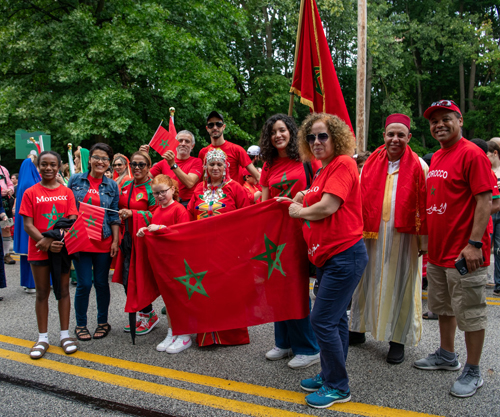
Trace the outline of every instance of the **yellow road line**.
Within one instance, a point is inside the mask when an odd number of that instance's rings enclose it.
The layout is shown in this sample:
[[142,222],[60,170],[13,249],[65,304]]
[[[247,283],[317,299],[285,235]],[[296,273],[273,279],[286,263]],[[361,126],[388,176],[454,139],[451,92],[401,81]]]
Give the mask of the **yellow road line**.
[[[99,355],[78,351],[70,357],[132,371],[186,382],[255,396],[265,398],[298,404],[303,404],[305,395],[303,393],[250,384],[176,370]],[[332,409],[336,411],[371,417],[396,417],[400,416],[417,417],[428,417],[433,415],[423,413],[359,403],[350,402],[343,404],[337,404]],[[8,336],[0,335],[0,342],[31,348],[33,342]],[[66,356],[61,348],[50,346],[49,353]],[[47,360],[35,361],[31,360],[27,355],[23,355],[26,359],[25,363],[36,364]],[[191,393],[188,402],[192,402],[192,391],[187,391]],[[111,383],[113,384],[114,373]],[[235,410],[230,411],[239,412]]]

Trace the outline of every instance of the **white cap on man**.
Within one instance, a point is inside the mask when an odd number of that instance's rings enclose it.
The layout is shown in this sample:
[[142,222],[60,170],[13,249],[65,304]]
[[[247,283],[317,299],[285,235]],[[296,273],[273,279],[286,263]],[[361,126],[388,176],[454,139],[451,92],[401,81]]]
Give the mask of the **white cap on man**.
[[255,145],[253,145],[248,148],[247,153],[250,156],[259,156],[260,154],[260,147]]

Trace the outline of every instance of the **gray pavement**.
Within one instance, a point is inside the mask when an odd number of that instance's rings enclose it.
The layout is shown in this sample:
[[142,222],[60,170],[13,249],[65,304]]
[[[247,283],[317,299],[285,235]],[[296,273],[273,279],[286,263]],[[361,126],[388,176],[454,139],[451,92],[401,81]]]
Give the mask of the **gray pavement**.
[[[2,319],[0,326],[0,372],[5,375],[54,386],[74,392],[152,411],[176,416],[290,415],[294,413],[322,416],[374,415],[379,416],[405,416],[405,410],[443,416],[500,416],[500,407],[498,403],[500,361],[499,357],[500,325],[500,305],[488,305],[488,329],[481,367],[485,384],[474,397],[460,400],[449,395],[449,388],[459,373],[442,371],[428,372],[415,369],[410,364],[436,349],[439,341],[437,321],[425,321],[422,339],[418,347],[406,347],[406,361],[400,365],[390,365],[385,362],[389,344],[375,341],[369,335],[366,344],[350,348],[348,362],[352,400],[356,407],[340,412],[334,409],[314,410],[302,403],[302,393],[295,402],[267,398],[258,392],[254,395],[233,391],[230,384],[225,390],[195,381],[189,376],[180,381],[170,370],[163,376],[150,373],[149,365],[201,375],[284,390],[293,394],[301,393],[298,384],[300,379],[312,376],[319,371],[319,364],[299,371],[288,368],[286,360],[267,362],[263,354],[274,345],[273,324],[267,324],[250,328],[251,343],[247,346],[198,348],[194,346],[176,356],[158,352],[154,348],[166,335],[166,321],[164,315],[152,333],[137,338],[135,347],[131,343],[130,336],[121,330],[127,322],[127,315],[123,313],[125,298],[121,285],[111,284],[112,297],[109,321],[113,328],[110,335],[104,339],[80,343],[80,351],[142,364],[128,369],[114,365],[110,359],[98,364],[89,357],[72,357],[49,352],[42,361],[31,361],[27,355],[38,334],[34,310],[34,296],[25,293],[19,285],[19,265],[6,265],[8,288],[0,290]],[[19,387],[0,381],[1,416],[58,415],[124,415],[115,411],[96,410],[90,406],[29,388]],[[52,295],[50,304],[49,337],[51,345],[58,346],[59,328],[56,302]],[[89,309],[89,329],[92,333],[96,325],[95,295],[92,291]],[[42,362],[58,365],[62,364],[75,365],[82,373],[71,371],[70,367],[57,370],[40,367]],[[457,349],[461,362],[465,362],[465,349],[462,332],[457,332]],[[6,343],[1,335],[28,341],[23,343]],[[153,305],[158,313],[164,305],[160,297]],[[20,353],[17,360],[5,357],[5,352]],[[75,322],[72,313],[70,331],[74,330]],[[266,409],[253,409],[254,405],[270,407]],[[388,407],[393,410],[381,410],[372,406]],[[425,299],[421,310],[426,311]],[[488,297],[492,297],[492,290],[488,290]],[[75,287],[71,287],[72,299]],[[132,378],[123,381],[119,377]]]

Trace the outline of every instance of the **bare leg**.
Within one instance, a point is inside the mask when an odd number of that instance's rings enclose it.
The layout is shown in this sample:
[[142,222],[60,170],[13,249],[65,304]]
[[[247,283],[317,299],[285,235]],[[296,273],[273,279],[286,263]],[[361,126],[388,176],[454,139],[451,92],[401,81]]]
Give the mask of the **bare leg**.
[[439,320],[441,348],[449,352],[454,352],[454,344],[456,328],[457,325],[455,316],[449,316],[439,315]]
[[48,300],[50,293],[50,271],[49,266],[37,266],[31,265],[31,267],[35,283],[36,291],[36,295],[35,308],[37,319],[39,333],[47,333],[48,327]]
[[485,336],[485,329],[477,331],[471,332],[465,332],[465,339],[467,351],[467,364],[472,365],[479,365]]
[[60,321],[61,330],[68,330],[69,328],[70,313],[71,305],[70,301],[69,284],[69,273],[65,274],[61,274],[61,298],[58,302],[58,306]]

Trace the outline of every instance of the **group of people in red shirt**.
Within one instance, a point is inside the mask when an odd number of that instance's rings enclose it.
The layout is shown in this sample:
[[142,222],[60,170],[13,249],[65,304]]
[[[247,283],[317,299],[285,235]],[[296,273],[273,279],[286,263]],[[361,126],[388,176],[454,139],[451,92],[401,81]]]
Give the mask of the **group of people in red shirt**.
[[[321,372],[300,382],[300,386],[307,392],[306,403],[313,407],[322,408],[351,399],[346,366],[349,338],[347,307],[368,262],[363,235],[363,219],[359,173],[354,159],[355,139],[349,126],[337,116],[321,113],[310,114],[298,129],[292,117],[280,114],[270,117],[263,127],[260,140],[260,158],[264,162],[261,175],[243,148],[224,139],[225,120],[217,111],[207,117],[206,128],[212,143],[200,151],[199,159],[190,155],[195,145],[194,135],[188,131],[179,131],[177,154],[168,150],[154,167],[146,144],[131,156],[129,166],[131,177],[119,184],[103,175],[117,160],[108,144],[97,143],[89,150],[89,172],[73,175],[66,188],[55,180],[62,159],[55,151],[42,152],[37,161],[42,181],[26,191],[20,209],[30,241],[28,257],[37,288],[36,305],[39,339],[30,352],[32,359],[40,359],[48,349],[48,298],[50,290],[50,276],[55,263],[59,262],[58,298],[61,329],[61,346],[68,355],[79,349],[76,340],[69,336],[69,265],[64,259],[64,233],[51,233],[54,229],[63,230],[76,218],[81,202],[103,207],[106,213],[101,241],[92,241],[75,262],[78,278],[75,302],[77,325],[75,332],[80,341],[106,337],[112,329],[106,316],[110,301],[108,278],[112,258],[116,258],[113,281],[122,283],[128,296],[126,311],[138,311],[135,334],[148,334],[160,320],[151,305],[133,305],[132,295],[149,289],[137,284],[140,274],[148,273],[148,263],[142,239],[146,231],[158,233],[171,225],[215,216],[273,198],[289,206],[289,216],[303,220],[303,236],[307,244],[309,261],[316,267],[319,286],[314,306],[308,318],[275,323],[275,346],[265,354],[270,361],[295,356],[287,365],[297,370],[321,362]],[[462,292],[469,291],[464,287],[479,287],[482,281],[482,253],[478,245],[486,228],[482,215],[491,200],[490,181],[481,179],[485,155],[479,156],[460,135],[462,119],[453,102],[445,100],[434,104],[426,111],[433,135],[441,144],[443,150],[436,152],[426,185],[433,190],[428,196],[429,240],[429,276],[433,267],[437,271],[429,280],[430,308],[439,315],[441,326],[441,349],[435,354],[445,365],[420,364],[422,369],[451,369],[455,324],[465,330],[469,365],[480,377],[478,365],[486,320],[482,303],[469,306],[466,313],[461,311],[449,275],[457,257],[464,256],[469,272],[467,286],[454,275]],[[250,343],[247,328],[198,334],[198,345]],[[177,353],[192,346],[191,335],[173,336],[169,325],[167,336],[157,347],[158,351]],[[87,328],[87,311],[91,285],[95,285],[97,301],[97,328],[92,336]],[[464,172],[456,160],[463,158],[468,170]],[[462,235],[467,235],[470,244],[462,245]],[[62,254],[57,259],[49,254]],[[129,163],[121,157],[121,165]],[[247,179],[246,190],[241,183]]]

